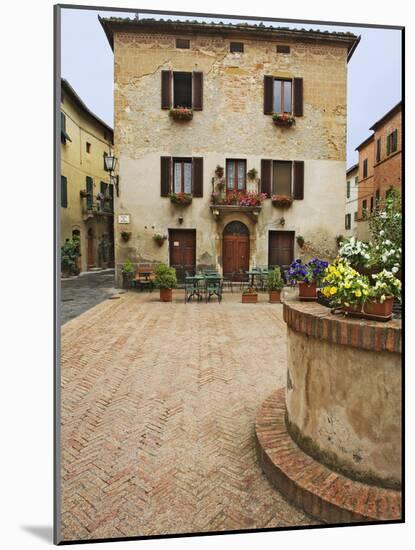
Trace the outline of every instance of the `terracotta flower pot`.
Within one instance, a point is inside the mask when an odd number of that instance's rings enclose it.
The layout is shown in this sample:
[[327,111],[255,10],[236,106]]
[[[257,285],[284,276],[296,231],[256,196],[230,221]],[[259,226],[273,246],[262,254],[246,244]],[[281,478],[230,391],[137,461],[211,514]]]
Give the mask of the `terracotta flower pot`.
[[258,299],[258,294],[254,292],[252,293],[248,293],[242,294],[242,303],[257,303]]
[[308,284],[304,282],[300,282],[298,283],[299,289],[299,297],[300,301],[316,301],[317,299],[317,287],[316,283],[312,283]]
[[269,293],[269,302],[272,303],[281,303],[281,290],[270,290]]
[[156,239],[156,242],[159,247],[163,246],[164,242],[164,239]]
[[163,302],[171,302],[172,300],[172,289],[164,288],[160,288],[160,301]]
[[385,321],[392,319],[393,297],[391,296],[387,297],[383,303],[374,301],[369,301],[365,303],[363,311],[366,318],[374,320]]

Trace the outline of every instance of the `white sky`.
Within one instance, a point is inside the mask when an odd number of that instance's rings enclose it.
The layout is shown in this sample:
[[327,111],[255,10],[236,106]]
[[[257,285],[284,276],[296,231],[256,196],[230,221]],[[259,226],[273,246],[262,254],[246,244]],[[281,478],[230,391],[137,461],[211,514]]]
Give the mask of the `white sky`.
[[[349,32],[361,35],[361,40],[348,65],[348,117],[347,156],[348,166],[357,162],[357,154],[354,149],[370,134],[369,127],[401,99],[401,31],[358,27],[346,27],[298,23],[276,23],[263,22],[267,25]],[[133,17],[134,13],[122,12],[69,9],[62,9],[62,55],[61,64],[63,77],[67,79],[89,108],[112,127],[113,125],[113,54],[103,30],[98,20],[98,14],[104,17],[116,16],[121,17]],[[153,16],[157,18],[184,19],[196,19],[193,17]],[[153,17],[151,14],[142,14],[143,18]],[[238,20],[221,20],[225,22],[237,22]],[[199,19],[209,21],[213,18]]]

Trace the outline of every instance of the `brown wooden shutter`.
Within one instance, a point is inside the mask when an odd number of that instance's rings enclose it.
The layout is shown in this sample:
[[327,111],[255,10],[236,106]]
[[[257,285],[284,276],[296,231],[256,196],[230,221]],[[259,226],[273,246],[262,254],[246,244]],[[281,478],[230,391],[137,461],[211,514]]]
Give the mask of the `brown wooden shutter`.
[[264,114],[273,114],[273,85],[274,77],[266,75],[264,77]]
[[172,71],[167,71],[163,70],[161,73],[161,109],[170,109],[172,105]]
[[171,191],[171,173],[172,157],[161,157],[161,196],[165,197],[169,195]]
[[293,198],[296,200],[303,200],[304,196],[304,161],[294,161],[293,166],[294,185],[293,186]]
[[271,196],[271,176],[272,160],[266,159],[261,159],[261,192],[267,194],[267,198]]
[[193,71],[193,110],[203,110],[203,72]]
[[203,197],[203,157],[194,157],[192,164],[192,191],[193,197]]
[[293,112],[294,116],[303,116],[303,79],[301,78],[294,78],[294,108]]

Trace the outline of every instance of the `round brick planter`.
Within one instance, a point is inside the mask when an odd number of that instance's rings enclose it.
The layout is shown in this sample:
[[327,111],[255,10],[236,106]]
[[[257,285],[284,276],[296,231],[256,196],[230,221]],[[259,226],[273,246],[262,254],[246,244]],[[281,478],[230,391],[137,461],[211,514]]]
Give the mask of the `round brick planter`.
[[387,325],[373,321],[356,319],[331,314],[330,309],[316,303],[302,303],[298,299],[286,298],[283,307],[284,320],[287,324],[287,387],[274,392],[263,404],[257,414],[256,435],[259,462],[272,483],[291,501],[308,513],[328,523],[364,521],[401,521],[401,468],[402,464],[401,397],[401,322],[393,319]]

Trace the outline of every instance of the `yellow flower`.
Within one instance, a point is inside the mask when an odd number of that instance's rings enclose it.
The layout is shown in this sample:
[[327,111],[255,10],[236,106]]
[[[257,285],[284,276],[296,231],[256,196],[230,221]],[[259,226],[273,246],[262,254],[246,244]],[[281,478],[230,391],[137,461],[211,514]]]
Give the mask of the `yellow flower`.
[[330,294],[333,295],[337,293],[337,288],[333,286],[330,289]]
[[359,289],[355,291],[355,296],[357,297],[361,297],[362,295],[361,291],[359,290],[361,289]]
[[346,282],[344,285],[345,288],[348,289],[351,287],[351,283],[350,282]]

